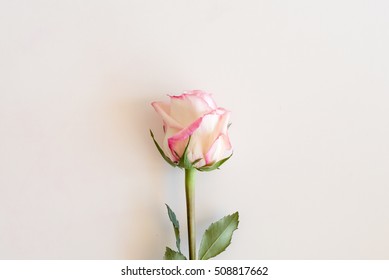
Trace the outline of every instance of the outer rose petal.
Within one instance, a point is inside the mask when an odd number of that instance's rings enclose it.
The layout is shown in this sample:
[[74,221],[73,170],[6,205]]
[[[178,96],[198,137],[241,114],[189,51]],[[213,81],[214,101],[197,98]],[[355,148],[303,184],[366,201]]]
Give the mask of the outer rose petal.
[[[187,140],[191,135],[191,141],[188,147],[188,159],[192,162],[198,159],[203,159],[195,165],[198,167],[207,164],[208,164],[206,156],[207,154],[214,144],[217,138],[222,134],[228,139],[226,132],[230,113],[223,109],[218,109],[209,113],[198,119],[187,128],[182,130],[172,137],[168,138],[168,145],[175,161],[179,160],[187,144]],[[209,162],[214,159],[214,152],[210,157]],[[179,156],[179,157],[174,153],[176,152]]]
[[163,102],[153,102],[152,105],[157,112],[158,113],[159,113],[162,118],[167,126],[174,127],[180,129],[184,128],[183,127],[180,123],[170,116],[170,105]]
[[201,98],[206,102],[207,102],[208,106],[213,109],[213,110],[217,108],[217,106],[214,100],[213,99],[211,94],[200,90],[193,90],[186,93],[189,94],[195,95]]
[[192,137],[193,141],[189,147],[191,151],[192,150],[200,151],[199,157],[204,158],[205,154],[209,149],[216,138],[221,132],[220,125],[222,119],[222,112],[216,111],[216,110],[212,112],[203,116],[202,121],[198,129],[193,133]]
[[172,127],[166,127],[165,136],[163,140],[162,147],[162,148],[165,153],[173,162],[178,160],[174,153],[170,150],[168,142],[168,139],[179,133],[182,130]]
[[220,134],[220,135],[215,141],[212,145],[209,151],[206,153],[205,158],[206,165],[209,165],[214,163],[224,158],[230,154],[231,152],[232,147],[229,140],[228,136],[224,134]]
[[[202,118],[199,118],[193,123],[188,127],[182,130],[178,133],[172,137],[171,137],[167,140],[169,148],[176,162],[182,155],[187,144],[187,140],[199,126],[202,122]],[[178,153],[179,157],[175,154]]]
[[208,113],[214,110],[208,103],[206,99],[204,99],[202,94],[183,94],[179,96],[171,96],[170,116],[176,120],[180,120],[179,121],[183,127],[187,127],[199,118]]

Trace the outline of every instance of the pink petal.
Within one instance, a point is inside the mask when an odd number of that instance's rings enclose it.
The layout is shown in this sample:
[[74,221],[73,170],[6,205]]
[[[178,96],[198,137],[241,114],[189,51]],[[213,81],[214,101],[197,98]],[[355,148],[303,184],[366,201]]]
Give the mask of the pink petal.
[[[214,145],[214,149],[218,148],[220,145],[216,146],[215,142],[220,135],[223,135],[223,141],[228,141],[223,146],[224,148],[231,149],[227,134],[227,129],[230,112],[223,109],[217,109],[203,116],[186,129],[182,130],[172,137],[168,139],[169,148],[175,156],[175,160],[180,159],[175,155],[174,150],[181,157],[187,143],[186,139],[191,135],[191,141],[188,147],[188,158],[192,161],[201,158],[203,165],[214,160],[215,151],[209,152]],[[208,152],[208,162],[206,161],[207,154]]]
[[180,122],[184,127],[189,125],[199,118],[215,109],[215,105],[209,95],[201,92],[193,92],[191,93],[185,93],[181,95],[177,96],[171,96],[171,104],[170,113],[171,117],[177,120],[180,120]]
[[231,152],[232,147],[228,136],[224,134],[220,134],[216,139],[209,150],[206,154],[205,157],[205,161],[207,165],[214,163],[224,158],[230,154]]
[[170,105],[166,103],[162,102],[152,102],[152,105],[156,111],[162,118],[167,125],[168,126],[177,128],[182,129],[183,127],[182,125],[173,118],[170,115]]
[[[217,121],[215,125],[210,133],[208,133],[208,138],[204,137],[207,133],[202,132],[203,146],[203,153],[206,163],[207,164],[222,159],[221,157],[228,151],[232,149],[229,139],[228,134],[228,125],[230,116],[230,112],[224,109],[220,108],[215,110],[210,114],[213,118],[217,115]],[[202,125],[198,130],[199,134],[203,127]]]
[[213,99],[211,94],[203,91],[201,90],[192,90],[187,93],[188,94],[193,95],[199,97],[205,101],[211,109],[216,109],[217,107],[215,101]]
[[163,138],[162,148],[165,153],[172,161],[176,161],[177,159],[177,157],[171,151],[169,147],[168,140],[175,135],[181,131],[181,129],[173,128],[175,127],[170,127],[168,126],[165,132],[164,139]]
[[171,136],[168,140],[168,146],[171,152],[175,159],[175,160],[179,160],[179,157],[177,157],[176,153],[181,157],[185,148],[187,141],[184,141],[192,135],[194,131],[198,128],[202,121],[202,118],[199,118],[188,127],[182,130],[178,133],[172,137]]

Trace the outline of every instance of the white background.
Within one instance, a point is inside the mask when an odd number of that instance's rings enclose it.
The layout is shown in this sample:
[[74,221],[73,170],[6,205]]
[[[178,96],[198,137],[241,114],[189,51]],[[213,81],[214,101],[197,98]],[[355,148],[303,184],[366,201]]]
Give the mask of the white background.
[[218,104],[232,111],[231,140],[234,146],[234,156],[218,171],[199,174],[197,182],[197,208],[198,242],[206,226],[225,215],[240,210],[240,224],[230,248],[217,259],[388,259],[389,253],[389,1],[139,1],[4,1],[0,1],[0,259],[161,259],[166,245],[174,247],[173,230],[166,214],[165,202],[173,208],[181,222],[183,245],[186,253],[185,209],[182,171],[168,166],[160,157],[149,136],[150,127],[161,140],[161,121],[150,105],[153,100],[168,100],[167,94],[178,94],[187,89],[201,89],[212,92]]

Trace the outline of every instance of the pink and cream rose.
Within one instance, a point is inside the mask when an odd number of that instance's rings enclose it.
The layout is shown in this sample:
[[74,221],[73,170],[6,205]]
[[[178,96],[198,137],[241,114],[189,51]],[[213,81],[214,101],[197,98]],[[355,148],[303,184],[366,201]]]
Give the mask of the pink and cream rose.
[[[224,108],[218,107],[210,94],[200,90],[192,90],[176,96],[170,96],[170,102],[153,102],[152,105],[163,119],[164,136],[162,149],[166,156],[174,163],[178,163],[183,155],[187,145],[187,159],[192,163],[194,168],[210,167],[230,156],[232,152],[232,148],[228,134],[228,128],[230,116],[230,112]],[[188,145],[189,137],[190,141]]]

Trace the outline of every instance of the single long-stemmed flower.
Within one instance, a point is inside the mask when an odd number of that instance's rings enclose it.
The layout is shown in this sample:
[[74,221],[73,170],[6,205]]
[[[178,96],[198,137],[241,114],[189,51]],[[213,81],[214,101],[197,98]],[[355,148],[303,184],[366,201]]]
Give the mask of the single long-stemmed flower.
[[[209,259],[223,252],[230,244],[233,232],[237,229],[239,216],[238,212],[229,215],[210,225],[203,235],[199,250],[196,257],[196,234],[195,211],[195,171],[211,171],[217,169],[232,156],[232,148],[228,134],[230,112],[224,108],[218,107],[210,94],[199,90],[194,90],[175,96],[170,96],[170,103],[160,102],[153,102],[152,105],[163,119],[164,138],[161,147],[155,139],[151,130],[150,133],[157,148],[162,156],[171,166],[185,169],[185,186],[188,232],[189,260],[199,259],[204,260]],[[166,247],[164,259],[187,259],[181,252],[179,223],[174,212],[166,204],[169,217],[173,225],[176,238],[177,251]]]

